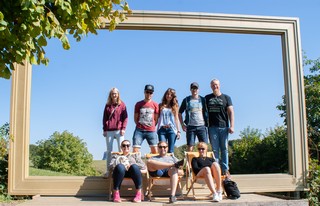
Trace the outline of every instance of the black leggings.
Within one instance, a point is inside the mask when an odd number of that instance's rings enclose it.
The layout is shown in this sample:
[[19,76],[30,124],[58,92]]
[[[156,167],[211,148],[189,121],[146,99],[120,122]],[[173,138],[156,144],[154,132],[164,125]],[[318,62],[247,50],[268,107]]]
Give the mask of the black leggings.
[[124,178],[125,177],[131,177],[135,185],[136,190],[137,189],[141,189],[142,187],[142,175],[138,165],[134,164],[132,164],[128,170],[127,172],[123,164],[119,164],[114,168],[113,173],[113,189],[116,190],[120,190],[121,185]]

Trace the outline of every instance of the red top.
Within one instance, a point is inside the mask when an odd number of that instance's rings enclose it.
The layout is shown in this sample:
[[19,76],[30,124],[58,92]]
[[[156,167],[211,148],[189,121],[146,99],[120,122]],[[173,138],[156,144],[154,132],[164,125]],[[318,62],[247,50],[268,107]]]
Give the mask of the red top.
[[127,125],[128,120],[128,116],[125,103],[121,102],[121,104],[120,105],[114,104],[110,105],[106,105],[104,110],[103,121],[103,131],[110,131],[121,130],[125,130]]
[[135,108],[135,113],[139,114],[138,115],[138,119],[137,128],[147,131],[155,131],[155,129],[156,121],[154,116],[155,114],[159,114],[159,107],[157,103],[153,101],[146,102],[143,100],[141,101],[136,103]]

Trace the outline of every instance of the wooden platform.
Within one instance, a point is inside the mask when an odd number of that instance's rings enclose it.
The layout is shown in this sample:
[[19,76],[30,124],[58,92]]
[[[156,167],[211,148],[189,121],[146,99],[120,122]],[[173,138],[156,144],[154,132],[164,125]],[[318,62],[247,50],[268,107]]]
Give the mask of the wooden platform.
[[[139,203],[132,203],[131,200],[132,198],[127,199],[123,199],[123,203],[115,203],[107,201],[107,197],[70,197],[52,196],[48,197],[44,196],[39,196],[25,202],[18,204],[18,206],[57,206],[55,205],[64,206],[96,206],[115,205],[122,206],[139,204],[140,205],[157,206],[168,205],[168,198],[156,198],[153,202],[146,201]],[[196,206],[217,204],[226,206],[230,205],[231,206],[258,206],[270,206],[268,205],[277,206],[275,205],[284,206],[308,206],[308,201],[304,199],[298,200],[285,200],[277,198],[256,194],[242,194],[241,198],[235,200],[231,200],[225,199],[218,203],[213,203],[212,201],[204,200],[198,200],[194,201],[186,200],[179,200],[173,205],[191,205]]]

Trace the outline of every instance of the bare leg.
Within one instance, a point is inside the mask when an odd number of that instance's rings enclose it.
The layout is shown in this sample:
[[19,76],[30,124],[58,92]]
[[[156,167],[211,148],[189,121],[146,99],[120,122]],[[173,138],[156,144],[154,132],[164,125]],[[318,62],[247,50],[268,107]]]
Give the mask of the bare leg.
[[151,153],[153,154],[157,154],[158,152],[157,146],[150,146]]
[[221,170],[219,164],[216,162],[214,162],[211,167],[211,171],[215,180],[217,188],[217,191],[221,191]]
[[147,162],[147,166],[149,171],[154,171],[163,169],[167,168],[174,167],[174,163],[170,163],[157,161],[155,160],[149,159]]
[[136,153],[140,152],[140,148],[136,147],[133,147],[133,152]]
[[212,176],[211,169],[209,167],[205,167],[201,169],[197,175],[197,177],[204,177],[205,179],[205,181],[211,192],[214,193],[216,192],[214,185],[213,177]]
[[192,152],[193,151],[193,147],[195,146],[189,145],[188,146],[188,152]]
[[169,176],[170,176],[171,190],[171,195],[174,196],[175,196],[178,183],[178,169],[174,167],[171,167],[168,172]]

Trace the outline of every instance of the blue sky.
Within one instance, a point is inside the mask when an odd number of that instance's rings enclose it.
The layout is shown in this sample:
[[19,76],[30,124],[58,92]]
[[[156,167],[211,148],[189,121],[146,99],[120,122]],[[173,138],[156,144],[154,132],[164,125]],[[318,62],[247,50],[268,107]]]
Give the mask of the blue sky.
[[[34,143],[41,139],[46,139],[56,131],[62,132],[67,130],[85,141],[90,152],[94,155],[94,159],[101,159],[105,148],[105,143],[102,133],[102,115],[106,99],[110,88],[115,87],[119,88],[122,99],[126,103],[129,115],[129,122],[125,138],[131,140],[134,129],[133,112],[135,102],[143,99],[143,89],[145,84],[152,84],[156,87],[153,99],[159,103],[166,89],[170,87],[176,89],[180,103],[185,96],[190,95],[189,86],[194,80],[200,84],[200,94],[204,96],[211,92],[209,83],[212,78],[220,79],[222,92],[230,95],[233,101],[235,113],[235,133],[229,137],[233,139],[239,138],[239,133],[248,126],[259,129],[264,133],[266,129],[282,124],[283,120],[279,116],[276,106],[280,103],[284,90],[281,50],[281,40],[279,36],[184,32],[148,31],[113,31],[101,30],[98,35],[90,35],[78,43],[71,39],[71,49],[67,51],[63,50],[61,44],[56,40],[50,40],[46,49],[47,55],[50,59],[49,66],[33,66],[31,109],[30,143]],[[302,47],[309,58],[318,58],[320,45],[319,26],[320,15],[318,11],[320,7],[320,2],[316,0],[299,1],[295,0],[258,0],[254,1],[244,0],[233,1],[229,0],[164,0],[160,1],[148,0],[129,0],[131,9],[140,10],[219,13],[270,16],[295,17],[300,18],[300,26]],[[0,126],[9,120],[10,98],[11,81],[0,79]],[[184,132],[176,144],[178,146],[186,143]],[[142,153],[149,152],[148,144],[144,141]]]

